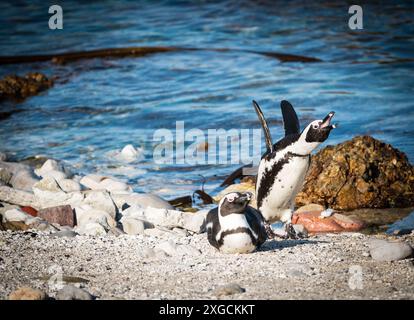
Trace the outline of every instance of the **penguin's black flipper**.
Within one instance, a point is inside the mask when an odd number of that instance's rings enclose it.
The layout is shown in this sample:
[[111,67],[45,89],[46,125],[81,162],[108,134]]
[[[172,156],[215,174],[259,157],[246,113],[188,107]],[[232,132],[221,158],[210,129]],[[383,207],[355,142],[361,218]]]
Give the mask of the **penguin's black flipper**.
[[220,230],[221,229],[218,216],[218,208],[214,208],[208,212],[206,219],[206,225],[207,237],[210,244],[216,248],[219,249],[219,245],[215,237]]
[[262,126],[264,132],[266,145],[268,152],[271,153],[274,151],[272,140],[269,128],[268,127],[267,122],[260,107],[259,106],[256,101],[253,100],[253,105],[258,116],[260,122]]
[[259,211],[250,206],[247,206],[245,210],[246,214],[245,212],[246,219],[251,228],[258,235],[257,244],[255,245],[259,246],[265,242],[267,238],[267,233],[264,224],[264,220],[262,216]]
[[295,111],[293,107],[288,101],[282,99],[281,104],[281,108],[283,119],[284,124],[285,136],[287,136],[291,134],[295,134],[300,133],[300,127],[299,120]]

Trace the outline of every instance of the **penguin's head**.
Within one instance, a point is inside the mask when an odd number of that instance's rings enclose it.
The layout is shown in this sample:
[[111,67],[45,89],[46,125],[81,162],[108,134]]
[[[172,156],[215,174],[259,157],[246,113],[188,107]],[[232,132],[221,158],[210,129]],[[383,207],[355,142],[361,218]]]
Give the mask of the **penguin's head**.
[[219,204],[219,209],[220,215],[224,216],[228,214],[232,214],[237,213],[243,214],[246,207],[252,198],[252,193],[248,192],[233,192],[225,195],[221,200]]
[[337,127],[335,124],[330,124],[335,112],[331,111],[323,120],[316,120],[312,122],[303,130],[302,135],[307,143],[316,143],[318,144],[324,142],[329,136],[331,130]]

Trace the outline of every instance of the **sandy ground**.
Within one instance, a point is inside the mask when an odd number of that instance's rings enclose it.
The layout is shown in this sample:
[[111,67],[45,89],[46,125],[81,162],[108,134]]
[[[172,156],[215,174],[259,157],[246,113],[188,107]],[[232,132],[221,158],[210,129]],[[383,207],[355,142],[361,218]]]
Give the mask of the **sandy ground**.
[[[172,237],[175,243],[197,248],[200,252],[168,255],[155,253],[152,249],[172,236],[167,233],[161,236],[133,236],[129,235],[98,237],[79,236],[72,238],[52,238],[46,234],[26,232],[0,232],[0,299],[6,299],[10,292],[21,286],[29,286],[43,289],[53,298],[60,284],[48,278],[54,274],[63,274],[63,280],[76,283],[100,299],[217,299],[215,289],[222,284],[237,283],[246,291],[219,298],[250,299],[414,299],[414,258],[391,262],[376,262],[369,256],[368,239],[373,237],[357,233],[332,234],[313,236],[304,240],[268,240],[257,253],[239,255],[221,254],[208,244],[206,234]],[[414,238],[412,234],[401,238],[413,245]]]

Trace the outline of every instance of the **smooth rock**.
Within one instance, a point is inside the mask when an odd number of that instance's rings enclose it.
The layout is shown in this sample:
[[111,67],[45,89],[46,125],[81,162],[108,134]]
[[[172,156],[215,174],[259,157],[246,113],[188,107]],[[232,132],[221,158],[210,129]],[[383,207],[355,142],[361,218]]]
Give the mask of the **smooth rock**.
[[39,181],[33,174],[31,170],[21,170],[19,171],[14,173],[9,182],[9,183],[13,188],[26,191],[32,191],[32,187]]
[[3,215],[3,219],[7,221],[19,221],[23,222],[30,221],[34,218],[32,216],[24,212],[20,209],[10,209],[12,210],[7,210]]
[[43,291],[41,290],[28,287],[22,287],[12,292],[9,296],[9,300],[45,300],[48,298],[47,294]]
[[51,170],[42,175],[42,178],[46,178],[49,177],[54,179],[59,182],[59,181],[63,180],[67,178],[66,174],[64,172],[55,170]]
[[135,148],[133,145],[129,144],[125,145],[119,154],[115,156],[116,159],[127,162],[131,162],[140,160],[144,158],[143,149],[141,148]]
[[412,247],[408,243],[402,242],[382,240],[376,239],[372,239],[369,243],[370,250],[370,254],[373,259],[377,261],[392,261],[401,260],[412,256],[413,252]]
[[122,224],[122,228],[124,232],[130,235],[144,234],[145,226],[145,225],[144,221],[137,219],[125,217],[120,220]]
[[60,187],[56,180],[52,177],[51,176],[47,176],[36,183],[33,187],[33,192],[36,189],[43,191],[60,192],[64,191],[60,188]]
[[109,193],[101,190],[102,191],[86,191],[85,194],[85,198],[83,202],[85,204],[89,205],[94,208],[97,209],[104,211],[110,214],[110,216],[114,219],[116,218],[117,208]]
[[347,231],[357,231],[361,230],[364,226],[363,222],[355,218],[352,218],[342,214],[336,213],[332,216],[334,220],[334,221]]
[[77,182],[71,179],[63,179],[59,181],[58,180],[58,184],[63,191],[66,192],[81,191],[81,185]]
[[78,191],[68,192],[63,191],[56,180],[50,177],[45,177],[40,181],[33,186],[33,189],[35,200],[37,207],[44,208],[55,206],[66,205],[70,205],[74,207],[83,203],[85,196],[82,192]]
[[204,215],[190,213],[174,210],[158,209],[149,207],[145,209],[145,220],[156,225],[165,227],[169,229],[173,229],[175,227],[183,228],[196,233],[203,233],[205,226],[205,219]]
[[70,205],[62,205],[64,206],[59,206],[47,208],[42,209],[38,211],[38,217],[42,218],[50,223],[56,223],[62,226],[65,226],[74,227],[76,223],[76,219],[75,214],[72,209]]
[[169,209],[171,210],[175,208],[165,200],[160,197],[156,195],[150,194],[129,193],[125,194],[111,194],[113,200],[118,208],[122,208],[126,204],[129,206],[137,205],[142,207],[144,209],[150,207],[160,209]]
[[91,174],[84,177],[80,180],[80,184],[81,184],[88,188],[92,190],[105,190],[110,192],[119,191],[128,191],[128,193],[132,191],[132,188],[125,183],[121,181],[109,177]]
[[213,291],[213,295],[219,297],[223,296],[227,296],[237,294],[244,293],[246,290],[239,285],[234,283],[230,283],[230,284],[223,285],[218,287]]
[[127,191],[132,192],[132,188],[129,186],[124,182],[120,181],[110,178],[105,178],[99,183],[99,187],[104,190],[106,190],[110,192],[119,191]]
[[74,209],[76,216],[77,226],[81,226],[91,222],[95,222],[100,224],[108,230],[111,228],[116,227],[116,222],[111,215],[107,212],[102,210],[96,209],[88,205],[83,205],[75,208]]
[[304,205],[298,208],[295,212],[296,213],[308,212],[313,211],[321,211],[325,210],[325,207],[319,204],[311,203],[310,204]]
[[40,168],[36,169],[35,170],[35,174],[43,178],[47,177],[47,176],[55,178],[58,181],[67,177],[69,172],[64,168],[62,164],[57,161],[53,159],[47,159]]
[[145,219],[145,212],[143,208],[140,206],[135,204],[123,210],[122,211],[121,213],[122,217],[125,217],[137,219]]
[[76,227],[75,231],[82,235],[99,236],[105,236],[107,233],[106,229],[100,224],[95,222],[90,222],[78,227]]
[[83,289],[75,287],[76,286],[71,285],[67,285],[57,292],[56,299],[59,300],[93,300],[93,296],[87,291]]
[[387,231],[386,232],[387,234],[398,235],[410,234],[414,229],[414,212],[411,212],[408,216],[402,219],[397,221],[388,227]]
[[92,190],[100,190],[100,183],[103,179],[108,178],[103,176],[94,174],[90,174],[85,176],[80,180],[80,184],[81,184],[87,188],[91,189]]
[[304,226],[308,232],[314,233],[323,232],[339,232],[344,231],[344,228],[342,227],[331,217],[326,218],[320,217],[320,211],[315,211],[311,212],[304,212],[297,214],[295,213],[292,218],[292,224],[300,224]]
[[31,193],[26,191],[14,189],[10,187],[6,186],[0,186],[0,201],[6,202],[11,204],[15,204],[21,206],[30,206],[36,208],[38,208],[37,202],[34,195]]

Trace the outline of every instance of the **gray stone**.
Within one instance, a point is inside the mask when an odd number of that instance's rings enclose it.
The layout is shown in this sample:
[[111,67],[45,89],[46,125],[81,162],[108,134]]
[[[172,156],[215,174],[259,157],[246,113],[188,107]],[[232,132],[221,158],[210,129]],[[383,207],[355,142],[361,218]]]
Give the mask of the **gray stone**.
[[82,235],[99,236],[105,236],[107,233],[106,229],[100,224],[96,222],[90,222],[88,223],[83,225],[75,228],[75,231]]
[[108,212],[101,210],[95,209],[88,205],[85,205],[74,208],[76,216],[77,226],[83,226],[92,222],[99,224],[107,230],[112,229],[110,228],[116,227],[116,222],[113,218]]
[[155,195],[150,194],[128,193],[123,193],[119,194],[117,193],[115,194],[111,194],[114,201],[118,208],[122,208],[126,204],[130,206],[135,205],[141,206],[144,210],[149,207],[160,209],[169,209],[171,210],[175,208],[166,201],[160,197]]
[[26,191],[14,189],[10,187],[6,186],[0,186],[0,201],[1,201],[22,206],[30,206],[34,208],[38,208],[37,202],[35,196],[31,193]]
[[125,217],[127,218],[123,218],[119,221],[122,223],[122,228],[124,232],[130,235],[144,234],[145,226],[145,225],[144,221],[137,219],[131,218]]
[[93,300],[93,296],[87,291],[83,289],[78,288],[72,285],[67,285],[60,290],[59,290],[56,296],[57,301],[58,300]]
[[413,255],[413,250],[409,244],[404,242],[391,241],[375,239],[371,239],[369,243],[370,250],[370,254],[373,259],[377,261],[392,261],[401,260],[409,257]]
[[66,178],[71,176],[71,175],[70,171],[65,169],[61,163],[57,161],[52,159],[48,159],[40,168],[36,169],[35,170],[35,174],[43,178],[48,177],[52,177],[58,181],[59,181]]
[[158,209],[150,207],[145,209],[144,215],[146,220],[156,225],[172,229],[176,227],[183,228],[190,231],[197,233],[203,233],[205,226],[205,219],[204,215],[185,212],[174,210]]
[[11,178],[9,182],[9,184],[13,186],[13,188],[14,188],[26,191],[32,191],[32,187],[39,181],[33,174],[31,170],[20,170],[22,171],[15,172]]
[[61,230],[63,231],[58,231],[53,233],[49,235],[52,238],[60,238],[65,237],[72,238],[77,236],[79,234],[74,231],[68,230]]
[[88,191],[86,192],[85,193],[85,198],[83,202],[83,203],[91,206],[92,207],[106,212],[109,213],[112,218],[115,219],[117,211],[117,208],[108,192],[104,191]]
[[213,291],[213,295],[218,296],[216,297],[227,296],[237,294],[244,293],[246,290],[239,285],[235,283],[231,283],[229,284],[223,285],[218,287]]
[[81,185],[77,182],[71,179],[64,179],[59,181],[58,182],[58,183],[61,189],[65,192],[81,191]]

